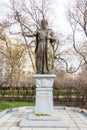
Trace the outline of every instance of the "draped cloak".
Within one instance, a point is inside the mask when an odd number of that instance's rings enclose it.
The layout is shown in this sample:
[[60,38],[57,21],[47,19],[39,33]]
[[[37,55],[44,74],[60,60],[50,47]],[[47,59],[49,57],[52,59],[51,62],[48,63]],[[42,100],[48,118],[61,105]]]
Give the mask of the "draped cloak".
[[55,40],[49,38],[46,36],[50,36],[55,39],[54,33],[53,33],[51,29],[46,29],[42,30],[37,30],[36,35],[36,47],[35,51],[36,57],[36,70],[37,72],[35,73],[44,74],[52,73],[52,72],[54,68],[54,62],[53,64],[54,60],[53,62],[54,58],[54,52],[53,47],[52,45],[54,41],[55,43]]

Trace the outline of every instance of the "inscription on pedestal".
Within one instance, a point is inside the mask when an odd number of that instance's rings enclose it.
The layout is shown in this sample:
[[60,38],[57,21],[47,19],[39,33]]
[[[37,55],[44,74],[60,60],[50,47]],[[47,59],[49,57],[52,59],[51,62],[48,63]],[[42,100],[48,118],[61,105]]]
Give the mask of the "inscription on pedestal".
[[39,92],[38,91],[37,96],[52,96],[52,92]]

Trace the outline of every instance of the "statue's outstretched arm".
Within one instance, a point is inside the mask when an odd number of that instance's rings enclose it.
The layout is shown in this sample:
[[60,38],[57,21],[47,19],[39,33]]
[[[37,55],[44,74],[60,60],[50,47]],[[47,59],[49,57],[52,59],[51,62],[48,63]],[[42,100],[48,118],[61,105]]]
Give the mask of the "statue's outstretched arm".
[[36,33],[31,33],[31,34],[23,32],[22,35],[28,37],[36,37]]

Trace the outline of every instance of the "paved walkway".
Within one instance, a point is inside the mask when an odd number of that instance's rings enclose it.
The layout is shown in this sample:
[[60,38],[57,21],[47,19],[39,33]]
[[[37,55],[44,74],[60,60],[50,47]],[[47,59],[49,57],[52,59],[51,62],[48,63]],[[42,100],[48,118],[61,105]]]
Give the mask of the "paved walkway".
[[28,113],[29,112],[31,112],[33,108],[31,107],[21,107],[19,108],[15,108],[11,110],[5,111],[4,113],[0,113],[0,130],[87,130],[87,116],[84,115],[79,112],[76,112],[72,110],[68,109],[65,110],[61,109],[59,110],[57,107],[55,108],[56,112],[62,112],[69,120],[69,127],[67,128],[40,128],[42,127],[38,128],[20,128],[19,125],[20,120],[24,117],[24,115]]

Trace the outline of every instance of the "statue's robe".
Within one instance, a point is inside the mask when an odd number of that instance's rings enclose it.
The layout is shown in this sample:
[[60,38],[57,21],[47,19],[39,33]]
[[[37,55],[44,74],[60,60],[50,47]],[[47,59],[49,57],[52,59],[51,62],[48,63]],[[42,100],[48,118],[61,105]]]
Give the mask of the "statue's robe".
[[[54,34],[51,29],[47,29],[43,30],[37,30],[36,35],[36,51],[35,49],[36,57],[36,70],[37,72],[35,73],[44,74],[52,73],[54,68],[54,60],[53,62],[54,58],[54,53],[53,46],[52,46],[55,41],[55,37]],[[49,36],[53,38],[46,37]]]

